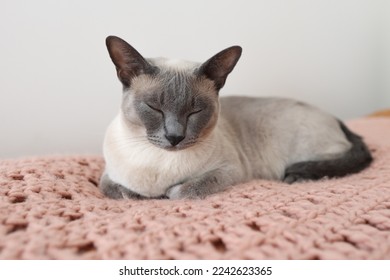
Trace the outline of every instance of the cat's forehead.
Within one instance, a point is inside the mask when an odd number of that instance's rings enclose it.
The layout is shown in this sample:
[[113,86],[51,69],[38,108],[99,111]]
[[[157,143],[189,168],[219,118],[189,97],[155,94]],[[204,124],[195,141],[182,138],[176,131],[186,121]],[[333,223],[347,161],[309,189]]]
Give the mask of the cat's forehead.
[[152,64],[156,66],[163,71],[176,72],[174,71],[187,72],[193,72],[200,64],[195,62],[179,59],[174,59],[168,58],[161,57],[157,58],[151,58],[147,60]]
[[186,98],[195,93],[198,94],[215,95],[215,88],[213,82],[207,79],[200,77],[196,74],[196,70],[201,64],[182,60],[162,58],[155,58],[153,59],[147,59],[151,64],[158,67],[159,71],[154,75],[142,75],[135,77],[132,82],[131,91],[138,95],[144,95],[155,94],[159,95],[163,94],[167,97],[177,97]]
[[131,85],[130,90],[132,93],[138,96],[154,94],[153,95],[159,94],[158,95],[162,94],[166,95],[183,94],[188,92],[192,90],[194,83],[195,85],[193,74],[182,71],[173,71],[159,71],[159,73],[155,75],[140,75],[134,78]]
[[181,91],[188,86],[189,80],[193,78],[194,74],[194,71],[197,67],[196,63],[176,59],[158,58],[152,58],[147,61],[152,65],[158,68],[158,71],[153,75],[140,75],[136,77],[132,80],[131,91],[133,91],[136,95],[140,95],[153,93],[157,94],[158,93],[170,92],[176,88],[176,91]]

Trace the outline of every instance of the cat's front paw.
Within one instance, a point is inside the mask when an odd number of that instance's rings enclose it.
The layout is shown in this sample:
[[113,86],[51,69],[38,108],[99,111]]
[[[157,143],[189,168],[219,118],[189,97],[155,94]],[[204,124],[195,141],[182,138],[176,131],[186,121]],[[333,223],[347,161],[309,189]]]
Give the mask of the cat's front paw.
[[205,197],[198,191],[197,192],[195,187],[185,183],[181,184],[178,184],[171,187],[167,190],[166,195],[169,199],[201,199]]
[[107,174],[104,174],[101,179],[100,182],[99,186],[103,194],[108,197],[114,199],[143,199],[144,197],[132,191],[113,181],[109,178]]
[[181,199],[181,192],[182,184],[178,184],[171,187],[167,190],[166,195],[169,199]]

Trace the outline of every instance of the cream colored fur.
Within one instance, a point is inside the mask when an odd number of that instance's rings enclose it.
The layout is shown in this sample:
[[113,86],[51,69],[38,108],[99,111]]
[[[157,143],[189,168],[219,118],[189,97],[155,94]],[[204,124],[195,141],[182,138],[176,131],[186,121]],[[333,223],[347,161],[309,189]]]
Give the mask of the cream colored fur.
[[[142,141],[142,131],[132,130],[124,120],[122,112],[120,112],[110,125],[107,131],[104,143],[104,155],[106,162],[106,171],[112,180],[131,190],[144,196],[151,197],[159,196],[165,194],[168,188],[183,182],[187,180],[191,177],[196,177],[201,175],[208,171],[223,167],[226,163],[226,158],[236,166],[240,166],[239,157],[231,143],[227,141],[223,131],[217,129],[210,134],[207,139],[194,146],[184,150],[176,151],[168,151],[157,147],[148,142],[145,137]],[[231,172],[246,174],[243,166]],[[230,149],[229,154],[223,152]]]
[[[104,143],[104,156],[106,160],[106,172],[111,179],[132,191],[147,197],[153,197],[164,195],[169,188],[173,186],[179,188],[183,182],[214,170],[222,170],[230,180],[231,184],[255,178],[276,179],[282,179],[286,167],[297,162],[311,160],[319,160],[335,158],[349,149],[351,145],[341,131],[336,119],[310,106],[287,99],[257,99],[241,97],[221,98],[222,110],[216,127],[207,137],[194,146],[187,149],[176,151],[168,151],[157,147],[148,142],[146,138],[146,132],[138,126],[133,126],[125,121],[121,110],[113,121],[107,131]],[[171,191],[171,195],[175,197],[175,187]]]

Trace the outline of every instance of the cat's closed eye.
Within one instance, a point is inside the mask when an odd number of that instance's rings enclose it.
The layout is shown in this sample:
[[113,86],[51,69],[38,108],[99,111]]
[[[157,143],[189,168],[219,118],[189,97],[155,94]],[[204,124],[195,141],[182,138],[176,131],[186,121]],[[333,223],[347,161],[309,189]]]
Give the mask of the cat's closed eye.
[[195,110],[189,113],[188,116],[189,117],[196,114],[201,113],[199,112],[203,111],[203,109],[197,109],[199,110]]
[[162,114],[163,114],[163,111],[155,106],[148,103],[145,103],[149,108],[156,112],[158,112]]

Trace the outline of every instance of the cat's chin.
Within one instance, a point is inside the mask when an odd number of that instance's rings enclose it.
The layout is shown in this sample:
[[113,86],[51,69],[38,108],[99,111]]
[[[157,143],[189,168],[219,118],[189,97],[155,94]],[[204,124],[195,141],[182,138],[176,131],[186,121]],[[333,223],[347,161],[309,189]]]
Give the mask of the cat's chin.
[[174,152],[175,151],[182,151],[188,149],[194,145],[187,145],[185,146],[180,147],[176,146],[172,147],[168,147],[162,148],[165,150]]
[[194,143],[188,143],[190,144],[186,144],[174,146],[161,146],[153,144],[155,145],[155,146],[164,150],[173,152],[182,151],[190,148],[194,146],[196,144]]

